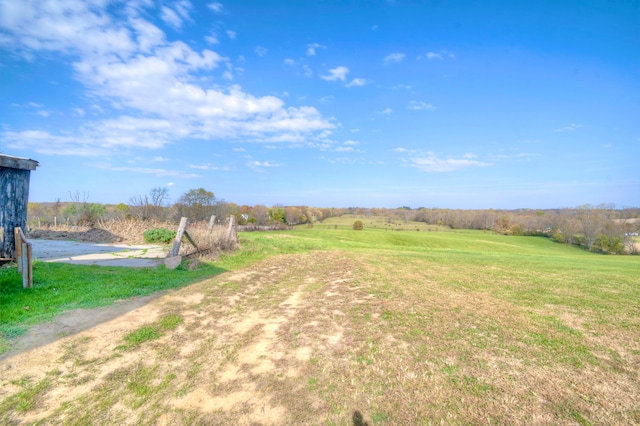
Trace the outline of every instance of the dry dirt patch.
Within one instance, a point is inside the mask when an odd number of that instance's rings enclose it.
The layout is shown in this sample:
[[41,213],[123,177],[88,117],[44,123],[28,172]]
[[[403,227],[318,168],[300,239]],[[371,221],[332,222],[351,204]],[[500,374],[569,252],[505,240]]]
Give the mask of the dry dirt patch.
[[[37,335],[58,338],[51,342],[1,360],[0,400],[4,399],[2,423],[59,423],[138,424],[142,423],[175,424],[205,423],[220,424],[285,424],[323,420],[322,402],[315,396],[294,396],[308,386],[305,368],[313,354],[325,353],[340,345],[342,327],[335,319],[343,314],[339,301],[322,317],[317,317],[318,302],[308,297],[333,281],[347,287],[353,262],[341,254],[284,256],[237,273],[230,273],[159,297],[136,309],[66,337],[68,322],[86,319],[91,322],[92,311],[80,310],[65,314],[63,320],[37,327]],[[182,323],[156,340],[148,341],[132,349],[121,349],[124,336],[169,314],[180,315]],[[7,401],[17,404],[20,394],[35,389],[27,409],[7,408]],[[28,350],[29,342],[19,342],[17,347]]]

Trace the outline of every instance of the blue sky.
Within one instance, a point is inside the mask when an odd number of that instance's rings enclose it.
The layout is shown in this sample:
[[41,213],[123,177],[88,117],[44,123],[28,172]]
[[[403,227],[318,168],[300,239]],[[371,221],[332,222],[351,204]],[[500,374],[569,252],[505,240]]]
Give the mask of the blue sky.
[[191,188],[205,187],[219,198],[241,204],[275,204],[332,207],[551,208],[614,202],[619,207],[640,206],[640,0],[576,1],[216,1],[0,0],[0,153],[36,159],[42,165],[31,175],[31,201],[65,200],[75,191],[88,195],[90,202],[119,203],[157,187],[168,187],[173,202]]

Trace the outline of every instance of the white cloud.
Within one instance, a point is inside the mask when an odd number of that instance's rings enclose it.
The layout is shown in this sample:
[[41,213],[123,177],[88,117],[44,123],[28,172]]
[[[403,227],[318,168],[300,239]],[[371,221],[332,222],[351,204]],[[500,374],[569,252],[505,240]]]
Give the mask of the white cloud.
[[352,87],[358,87],[363,86],[366,84],[366,80],[361,78],[355,78],[345,85],[345,87],[349,88]]
[[186,179],[190,179],[202,177],[200,175],[178,171],[155,168],[133,167],[116,167],[108,165],[101,165],[99,164],[94,166],[102,169],[109,170],[119,172],[129,172],[147,174],[152,174],[159,177],[172,177]]
[[388,115],[392,114],[393,110],[390,108],[388,107],[383,110],[378,112],[379,114]]
[[348,140],[344,142],[344,145],[353,146],[357,145],[360,143],[357,141],[352,140]]
[[263,161],[263,162],[255,160],[253,160],[246,163],[246,166],[254,170],[255,171],[265,171],[262,169],[269,168],[274,168],[281,167],[281,164],[269,162],[270,161]]
[[[437,52],[430,51],[425,54],[425,57],[429,60],[434,60],[455,59],[456,55],[452,53],[445,50],[441,50],[443,51]],[[419,59],[421,58],[420,56]]]
[[451,172],[472,167],[488,167],[493,164],[466,158],[459,159],[451,158],[443,159],[438,157],[433,152],[429,152],[424,155],[410,158],[407,160],[410,166],[414,167],[424,172],[436,172],[434,173]]
[[316,56],[317,50],[318,49],[326,49],[326,46],[318,44],[318,43],[307,44],[306,55],[309,56]]
[[[117,19],[89,2],[72,2],[65,9],[43,1],[0,2],[0,27],[14,50],[28,49],[36,53],[43,50],[61,53],[61,62],[73,61],[73,75],[85,88],[87,97],[92,99],[96,108],[92,112],[100,118],[75,129],[63,130],[56,134],[34,128],[18,132],[6,128],[0,135],[0,139],[11,147],[33,149],[37,152],[66,155],[105,155],[127,148],[155,149],[184,139],[200,139],[210,141],[241,138],[258,141],[285,139],[301,141],[333,128],[333,124],[312,107],[287,107],[281,99],[271,96],[255,97],[235,85],[210,85],[200,76],[232,78],[230,60],[209,49],[197,51],[182,41],[168,42],[162,30],[142,18],[148,14],[139,4],[132,4],[127,10],[128,20]],[[182,22],[187,19],[191,4],[185,1],[173,3],[173,12]],[[226,32],[232,38],[235,32]]]
[[581,124],[570,124],[566,126],[560,128],[554,129],[554,132],[569,132],[574,131],[578,129],[583,127],[583,125]]
[[169,187],[175,186],[175,183],[174,182],[170,182],[165,185]]
[[221,3],[215,2],[207,4],[207,7],[216,13],[222,13],[224,9],[224,7]]
[[307,65],[303,65],[303,67],[304,75],[307,77],[313,77],[313,72],[309,66]]
[[403,84],[399,84],[391,87],[393,88],[391,89],[396,90],[404,89],[407,90],[411,90],[412,88],[412,86]]
[[236,152],[246,152],[246,149],[241,147],[239,147],[231,149]]
[[215,45],[219,43],[219,41],[216,34],[215,33],[211,33],[213,34],[204,37],[205,41],[206,41],[210,44]]
[[286,65],[291,66],[295,66],[296,64],[295,60],[289,58],[285,58],[284,62],[282,62]]
[[47,117],[50,115],[50,112],[45,110],[41,110],[35,113],[38,115],[46,118]]
[[462,158],[471,159],[477,158],[477,155],[473,153],[465,153]]
[[165,162],[169,161],[169,159],[165,157],[157,156],[155,157],[153,157],[151,161],[154,162]]
[[229,38],[233,40],[235,40],[237,36],[237,33],[235,31],[231,30],[227,30],[226,33]]
[[384,58],[384,63],[387,64],[396,63],[400,62],[404,59],[406,55],[403,53],[391,53]]
[[393,150],[395,152],[401,153],[405,153],[407,152],[409,153],[413,153],[417,151],[413,150],[409,150],[405,148],[401,147],[398,147]]
[[183,21],[174,10],[168,7],[163,6],[161,10],[161,18],[164,22],[170,26],[175,29],[179,29],[182,27]]
[[335,149],[336,152],[350,152],[354,151],[354,148],[349,146],[345,147],[344,146],[340,146]]
[[334,100],[335,102],[335,96],[331,95],[328,96],[320,97],[319,102],[324,104],[333,102]]
[[339,66],[337,67],[329,70],[329,75],[321,76],[321,78],[327,81],[346,81],[346,76],[349,72],[348,68],[343,66]]
[[425,110],[434,110],[435,106],[432,105],[425,102],[412,100],[408,103],[407,109],[414,111]]
[[211,164],[200,165],[190,164],[189,163],[189,168],[201,170],[219,170],[220,168]]
[[254,50],[255,52],[258,56],[263,57],[268,53],[268,49],[265,48],[261,46],[256,46]]
[[162,6],[161,11],[161,19],[175,30],[180,30],[185,20],[186,21],[191,21],[189,14],[190,10],[192,7],[191,3],[187,0],[180,0],[174,4],[175,10],[170,8],[166,6]]

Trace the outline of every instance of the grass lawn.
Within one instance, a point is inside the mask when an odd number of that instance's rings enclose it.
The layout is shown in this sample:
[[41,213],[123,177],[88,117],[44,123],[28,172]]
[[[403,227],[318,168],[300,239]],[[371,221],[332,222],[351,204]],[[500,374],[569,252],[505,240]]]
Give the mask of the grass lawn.
[[[64,362],[41,377],[18,377],[0,391],[0,420],[28,418],[30,422],[63,423],[86,410],[95,423],[102,424],[127,419],[123,424],[166,422],[178,424],[251,424],[251,420],[271,424],[355,424],[355,410],[370,424],[640,424],[640,256],[609,256],[594,254],[538,237],[501,236],[479,231],[401,232],[368,226],[361,232],[345,226],[301,228],[291,231],[241,234],[242,250],[198,271],[134,270],[47,264],[36,264],[34,290],[21,290],[18,275],[8,270],[0,273],[3,332],[7,334],[76,306],[96,306],[108,301],[171,287],[182,287],[182,300],[196,300],[195,305],[171,305],[158,313],[158,320],[127,331],[104,353],[88,359],[83,353],[98,342],[80,338]],[[55,406],[50,397],[75,391],[77,377],[85,377],[86,394]],[[129,363],[105,375],[95,369],[117,361]],[[115,409],[111,394],[123,396]]]

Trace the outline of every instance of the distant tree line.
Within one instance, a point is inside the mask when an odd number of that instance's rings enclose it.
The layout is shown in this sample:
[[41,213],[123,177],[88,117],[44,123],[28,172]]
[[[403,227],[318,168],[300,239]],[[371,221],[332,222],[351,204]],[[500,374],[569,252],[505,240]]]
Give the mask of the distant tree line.
[[28,222],[31,227],[65,223],[73,225],[99,226],[100,221],[130,219],[143,220],[157,220],[177,223],[181,217],[188,217],[191,222],[208,220],[214,215],[220,222],[233,215],[237,224],[258,226],[314,224],[329,218],[349,214],[367,217],[382,217],[392,221],[416,221],[456,229],[471,229],[517,236],[545,236],[562,243],[580,246],[591,251],[605,253],[636,253],[635,239],[640,233],[640,208],[629,208],[617,209],[612,204],[591,205],[587,204],[574,208],[538,210],[525,209],[509,210],[475,210],[403,207],[394,209],[380,208],[320,208],[307,206],[261,205],[241,205],[216,198],[214,193],[203,188],[192,189],[181,195],[176,202],[170,203],[168,188],[157,187],[150,190],[148,194],[132,196],[127,204],[109,205],[89,202],[88,194],[77,192],[70,194],[70,201],[63,202],[59,199],[48,203],[29,203]]

